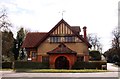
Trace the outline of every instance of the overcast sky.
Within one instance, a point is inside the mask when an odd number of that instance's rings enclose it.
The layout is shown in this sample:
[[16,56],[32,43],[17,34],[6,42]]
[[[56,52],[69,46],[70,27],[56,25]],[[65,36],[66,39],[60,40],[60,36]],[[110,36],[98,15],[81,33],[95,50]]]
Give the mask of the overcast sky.
[[15,33],[21,26],[31,30],[32,31],[47,32],[57,24],[62,18],[62,11],[65,11],[63,15],[63,19],[69,24],[72,26],[79,26],[82,28],[83,26],[87,26],[87,33],[94,33],[98,35],[101,39],[102,40],[100,40],[103,46],[103,51],[105,51],[111,47],[112,34],[111,33],[114,28],[118,26],[118,4],[119,0],[0,0],[0,8],[4,7],[7,8],[8,15],[11,22],[14,26],[12,30],[14,31],[15,35],[17,34]]

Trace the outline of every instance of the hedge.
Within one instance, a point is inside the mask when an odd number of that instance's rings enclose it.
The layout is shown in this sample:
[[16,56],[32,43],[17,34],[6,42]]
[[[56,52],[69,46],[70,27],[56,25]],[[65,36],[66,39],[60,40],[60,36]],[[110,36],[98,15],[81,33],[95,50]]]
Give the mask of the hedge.
[[97,61],[101,60],[101,55],[99,51],[93,50],[89,52],[89,54],[91,57],[91,59],[89,60]]
[[[98,61],[95,61],[91,62],[75,62],[75,63],[72,67],[72,69],[106,69],[107,66],[107,62],[100,61],[102,62]],[[106,66],[105,68],[101,67],[103,66],[101,65]]]
[[[49,63],[44,63],[42,62],[43,63],[39,62],[23,61],[16,61],[14,64],[14,68],[17,69],[49,69]],[[101,61],[90,61],[88,62],[75,62],[75,63],[72,67],[72,69],[103,69],[102,65],[106,66],[107,68],[107,62]],[[3,62],[2,64],[2,68],[12,68],[12,62]],[[106,69],[105,67],[104,69]]]
[[2,68],[4,69],[5,68],[12,69],[12,62],[2,62]]
[[24,61],[16,61],[14,64],[14,68],[17,69],[48,69],[49,67],[49,63],[38,62]]

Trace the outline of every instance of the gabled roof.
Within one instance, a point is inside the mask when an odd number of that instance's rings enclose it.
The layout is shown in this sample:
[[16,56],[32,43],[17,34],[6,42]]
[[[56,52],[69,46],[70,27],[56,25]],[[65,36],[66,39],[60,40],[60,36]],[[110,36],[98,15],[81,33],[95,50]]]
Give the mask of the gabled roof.
[[89,49],[91,47],[90,43],[81,36],[74,30],[72,28],[67,22],[62,19],[61,18],[61,22],[60,20],[49,32],[45,35],[46,36],[42,38],[39,42],[39,43],[36,44],[36,48],[37,47],[48,37],[49,37],[52,32],[55,31],[56,28],[62,23],[64,23],[76,36],[88,45]]
[[55,31],[56,28],[62,23],[64,23],[76,36],[88,45],[88,47],[92,47],[91,46],[88,41],[83,38],[83,37],[76,32],[80,31],[80,28],[78,26],[74,27],[72,27],[66,22],[62,19],[61,18],[61,22],[60,20],[48,33],[43,32],[45,33],[41,32],[32,32],[27,34],[25,39],[22,45],[22,48],[34,48],[39,46],[42,42],[48,38],[53,31]]
[[76,54],[76,52],[72,50],[62,43],[59,43],[61,44],[57,46],[59,47],[57,47],[51,51],[47,52],[47,54],[56,54],[64,53],[68,54],[66,53]]
[[47,33],[43,32],[45,33],[41,32],[32,32],[27,34],[25,39],[22,45],[22,48],[34,48],[36,45]]

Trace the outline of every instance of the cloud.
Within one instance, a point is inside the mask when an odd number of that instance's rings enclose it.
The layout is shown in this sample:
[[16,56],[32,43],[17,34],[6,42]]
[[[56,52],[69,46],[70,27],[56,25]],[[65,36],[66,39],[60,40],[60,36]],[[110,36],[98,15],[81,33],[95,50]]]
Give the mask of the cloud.
[[[41,31],[49,31],[62,17],[60,11],[65,10],[64,16],[63,18],[71,25],[77,25],[81,27],[86,26],[88,27],[88,33],[97,33],[104,39],[109,41],[111,38],[107,37],[110,33],[113,28],[113,27],[117,26],[117,17],[118,19],[117,12],[117,8],[118,0],[0,0],[0,8],[4,6],[8,8],[8,11],[9,17],[12,23],[17,27],[24,26],[24,27],[29,28],[34,31],[36,30]],[[109,45],[108,42],[104,45]],[[109,38],[109,40],[107,39]]]

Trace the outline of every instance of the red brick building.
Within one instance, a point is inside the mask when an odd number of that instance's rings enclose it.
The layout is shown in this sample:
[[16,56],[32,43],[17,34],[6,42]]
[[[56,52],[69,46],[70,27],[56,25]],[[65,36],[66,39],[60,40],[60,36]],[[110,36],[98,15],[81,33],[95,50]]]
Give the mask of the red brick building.
[[76,61],[89,61],[88,47],[89,48],[92,46],[88,43],[86,35],[86,27],[83,27],[83,28],[84,35],[83,36],[80,34],[81,30],[79,26],[71,26],[66,22],[63,19],[59,21],[50,31],[46,33],[47,32],[34,32],[28,33],[23,43],[22,48],[25,48],[27,52],[28,58],[29,61],[48,62],[49,62],[50,66],[50,68],[65,68],[70,69]]

